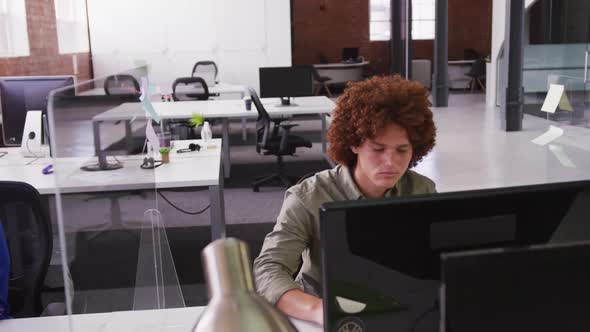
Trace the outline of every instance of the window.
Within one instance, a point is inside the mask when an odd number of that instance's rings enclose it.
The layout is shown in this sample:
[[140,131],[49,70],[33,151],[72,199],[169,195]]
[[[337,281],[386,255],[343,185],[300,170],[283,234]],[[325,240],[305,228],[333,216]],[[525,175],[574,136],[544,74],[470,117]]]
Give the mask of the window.
[[86,5],[84,0],[54,0],[55,8],[57,30],[59,51],[61,54],[72,53],[89,52],[88,29],[86,10]]
[[[435,0],[412,0],[412,40],[434,39],[435,19]],[[390,12],[391,14],[390,0],[370,0],[370,41],[390,40]]]
[[24,0],[0,0],[0,57],[9,57],[26,56],[30,55],[26,16],[26,12]]
[[412,0],[412,40],[423,40],[434,39],[435,29],[435,0]]

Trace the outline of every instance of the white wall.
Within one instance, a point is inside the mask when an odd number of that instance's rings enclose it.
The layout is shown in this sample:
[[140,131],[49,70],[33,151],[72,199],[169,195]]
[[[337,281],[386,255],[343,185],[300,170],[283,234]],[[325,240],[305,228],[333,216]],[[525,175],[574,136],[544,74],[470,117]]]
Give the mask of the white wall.
[[[499,78],[497,77],[498,65],[497,59],[505,38],[506,12],[506,8],[507,0],[493,0],[492,35],[491,60],[491,64],[489,72],[486,73],[486,86],[488,87],[486,90],[486,105],[490,106],[495,104],[496,96],[496,85]],[[525,8],[529,8],[536,0],[525,0]]]
[[258,89],[258,68],[265,66],[291,66],[290,0],[173,0],[165,2],[153,0],[92,0],[87,2],[89,7],[90,30],[94,75],[98,78],[129,69],[144,61],[150,65],[150,81],[160,86],[163,92],[170,91],[173,79],[190,75],[194,63],[200,60],[214,60],[219,68],[219,78],[222,82],[246,85]]

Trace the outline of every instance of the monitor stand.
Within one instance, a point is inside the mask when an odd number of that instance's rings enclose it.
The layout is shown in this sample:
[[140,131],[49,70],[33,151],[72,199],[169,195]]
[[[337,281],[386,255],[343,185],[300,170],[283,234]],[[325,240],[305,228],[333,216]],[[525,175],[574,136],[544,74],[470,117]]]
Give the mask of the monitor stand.
[[101,171],[114,170],[118,169],[123,168],[123,164],[119,163],[108,163],[108,162],[105,155],[101,153],[98,157],[98,162],[97,164],[87,165],[80,167],[81,170],[88,171]]
[[295,103],[291,103],[290,98],[291,97],[280,97],[281,103],[276,105],[278,107],[286,107],[299,106]]

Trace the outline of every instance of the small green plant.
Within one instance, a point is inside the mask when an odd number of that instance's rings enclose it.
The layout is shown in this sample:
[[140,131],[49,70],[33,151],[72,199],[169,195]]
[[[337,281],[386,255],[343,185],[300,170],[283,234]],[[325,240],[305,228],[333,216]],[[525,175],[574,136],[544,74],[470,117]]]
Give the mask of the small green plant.
[[172,150],[168,147],[163,147],[159,149],[159,152],[162,154],[167,154]]
[[189,122],[192,127],[196,127],[203,124],[205,119],[204,118],[202,115],[198,114],[193,114],[189,121]]

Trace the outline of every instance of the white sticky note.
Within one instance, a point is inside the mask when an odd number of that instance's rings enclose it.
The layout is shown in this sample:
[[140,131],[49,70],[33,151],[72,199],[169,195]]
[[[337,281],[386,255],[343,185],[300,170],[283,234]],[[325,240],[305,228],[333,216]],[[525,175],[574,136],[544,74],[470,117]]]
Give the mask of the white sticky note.
[[148,141],[148,152],[155,152],[159,151],[160,147],[160,143],[158,137],[153,128],[152,123],[151,121],[148,121],[146,128],[146,137]]
[[559,145],[549,144],[549,149],[555,156],[558,160],[564,167],[575,168],[576,166],[566,153],[564,149],[560,146]]
[[544,133],[536,138],[532,140],[533,143],[539,145],[544,146],[549,143],[561,136],[563,135],[563,129],[560,128],[552,125],[550,125],[549,129]]
[[557,84],[550,84],[550,86],[543,104],[541,108],[541,112],[542,111],[550,113],[555,113],[557,108],[560,103],[562,96],[564,92],[564,86]]

